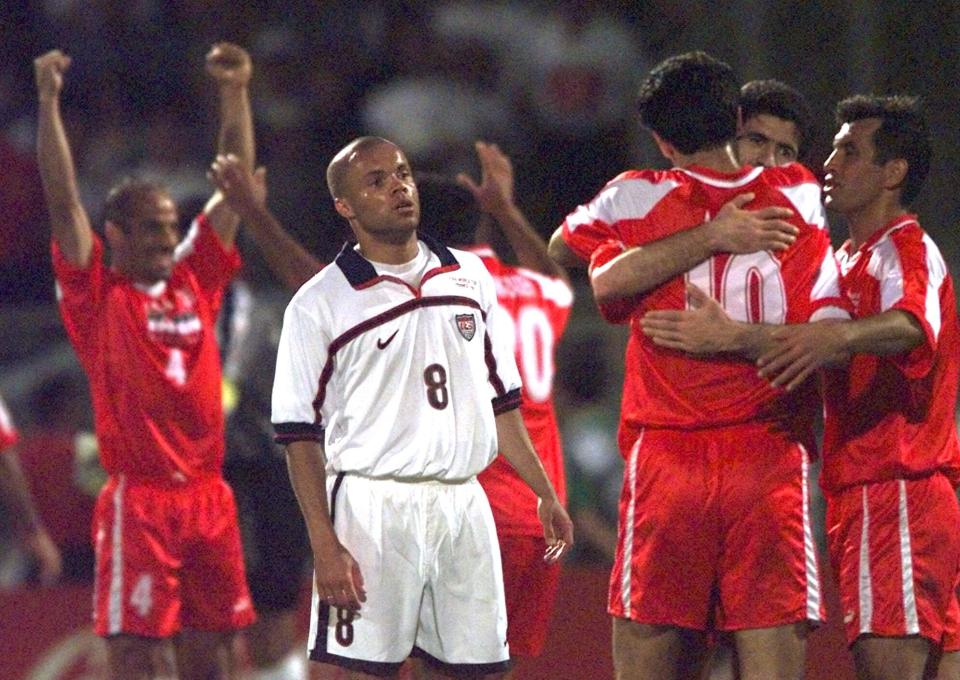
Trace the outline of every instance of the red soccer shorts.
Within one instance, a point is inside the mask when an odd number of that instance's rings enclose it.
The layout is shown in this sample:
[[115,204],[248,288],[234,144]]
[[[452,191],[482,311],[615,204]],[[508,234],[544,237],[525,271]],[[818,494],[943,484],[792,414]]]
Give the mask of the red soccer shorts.
[[811,529],[808,478],[808,456],[801,445],[762,423],[696,431],[646,429],[639,434],[627,460],[621,497],[618,548],[610,583],[608,607],[609,614],[641,623],[699,629],[735,630],[772,627],[805,620],[823,620],[817,558]]
[[498,535],[501,550],[508,625],[507,635],[511,656],[538,656],[543,650],[559,584],[560,565],[556,563],[547,565],[543,560],[546,544],[543,536],[510,536]]
[[211,631],[228,631],[249,625],[255,618],[244,574],[237,513],[232,492],[224,480],[217,476],[174,486],[119,476],[111,478],[101,491],[94,514],[93,535],[97,558],[94,603],[95,632],[102,636],[130,634],[152,637],[171,637],[183,627]]
[[916,480],[895,480],[847,488],[828,498],[827,511],[828,543],[833,568],[838,577],[841,602],[848,643],[852,643],[863,634],[894,637],[920,635],[950,651],[960,650],[960,634],[958,618],[957,586],[960,579],[960,509],[952,486],[942,474]]

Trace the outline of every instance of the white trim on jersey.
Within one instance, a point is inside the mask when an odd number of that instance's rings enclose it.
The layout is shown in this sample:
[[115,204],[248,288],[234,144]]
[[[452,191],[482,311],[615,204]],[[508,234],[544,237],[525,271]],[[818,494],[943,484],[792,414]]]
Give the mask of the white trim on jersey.
[[108,634],[118,634],[122,632],[124,603],[123,582],[123,509],[124,491],[126,487],[126,476],[121,474],[111,499],[114,513],[114,520],[110,538],[110,548],[111,574],[108,593],[109,602],[108,607]]
[[630,618],[631,608],[631,594],[635,512],[637,487],[636,483],[637,473],[637,463],[640,449],[644,436],[645,430],[642,430],[639,435],[631,450],[627,471],[629,477],[628,486],[630,496],[624,521],[623,558],[622,560],[623,570],[621,577],[620,593],[621,601],[626,616]]
[[905,631],[907,635],[915,635],[920,633],[914,583],[910,529],[908,512],[906,482],[901,478],[898,482],[898,509],[900,550]]
[[754,168],[744,175],[734,179],[720,179],[716,177],[695,172],[687,168],[677,168],[677,169],[700,182],[712,186],[725,189],[735,188],[743,186],[755,180],[764,169],[761,165]]
[[0,433],[10,437],[14,436],[15,430],[15,426],[11,415],[2,398],[0,398]]
[[569,232],[574,232],[578,226],[591,224],[598,221],[611,225],[621,220],[631,219],[636,220],[644,218],[662,199],[681,184],[677,180],[665,179],[656,183],[641,178],[625,178],[612,180],[590,203],[578,206],[566,219],[565,223]]
[[870,526],[870,518],[866,484],[861,488],[862,496],[862,505],[863,515],[859,551],[859,571],[858,580],[859,586],[858,590],[860,634],[870,633],[872,629],[873,601],[872,585],[870,563],[870,548],[869,544]]
[[822,205],[821,188],[813,182],[805,182],[798,185],[778,187],[779,191],[790,201],[804,222],[816,226],[821,229],[825,229],[827,225],[826,213]]
[[818,561],[811,520],[810,507],[809,457],[805,446],[798,444],[801,455],[802,511],[806,581],[807,587],[807,619],[813,621],[821,620],[820,612],[822,600]]

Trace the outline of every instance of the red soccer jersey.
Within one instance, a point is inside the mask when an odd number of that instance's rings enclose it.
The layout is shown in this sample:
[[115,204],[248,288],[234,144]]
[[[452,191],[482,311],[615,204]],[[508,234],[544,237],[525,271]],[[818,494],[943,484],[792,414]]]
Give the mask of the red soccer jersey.
[[841,298],[837,272],[816,180],[804,167],[796,164],[782,168],[746,168],[729,176],[700,167],[662,171],[629,171],[612,180],[591,202],[576,209],[563,223],[563,236],[568,245],[594,268],[605,264],[627,248],[652,242],[706,222],[734,197],[748,191],[757,195],[748,208],[783,206],[795,211],[791,222],[800,229],[796,240],[786,251],[715,255],[684,274],[670,279],[646,294],[600,307],[603,315],[613,322],[630,322],[631,331],[627,347],[620,434],[621,451],[625,456],[637,432],[644,427],[694,429],[765,420],[783,427],[807,444],[813,440],[808,426],[812,403],[808,395],[785,393],[759,377],[753,363],[734,356],[699,358],[657,346],[643,334],[638,321],[646,311],[686,308],[685,283],[694,283],[720,302],[730,317],[744,322],[782,324],[834,316],[847,317],[847,302]]
[[1,396],[0,399],[0,452],[9,447],[15,445],[18,441],[18,434],[13,422],[12,418]]
[[[502,263],[490,248],[477,248],[472,250],[479,256],[495,281],[500,308],[510,316],[498,323],[497,331],[513,332],[516,362],[523,381],[521,414],[535,449],[561,501],[566,502],[565,480],[560,437],[556,421],[552,396],[555,346],[567,323],[573,299],[573,292],[566,281]],[[537,512],[537,497],[502,456],[498,456],[478,477],[488,496],[499,532],[508,535],[543,535]]]
[[60,293],[60,308],[69,337],[89,378],[101,461],[107,472],[178,481],[201,475],[220,474],[224,451],[220,361],[214,326],[224,287],[240,265],[239,253],[225,251],[216,233],[201,214],[175,252],[177,262],[169,279],[148,288],[132,282],[103,264],[103,244],[95,236],[90,265],[85,270],[71,265],[53,243],[53,262]]
[[902,310],[915,317],[924,330],[925,341],[909,353],[884,357],[862,354],[855,355],[845,370],[828,371],[825,393],[826,409],[823,468],[821,482],[826,491],[836,491],[851,485],[925,476],[940,470],[956,484],[960,478],[960,457],[954,411],[957,397],[960,348],[953,283],[940,251],[912,215],[900,215],[851,253],[849,241],[837,252],[844,289],[854,305],[855,318],[869,317],[889,310]]

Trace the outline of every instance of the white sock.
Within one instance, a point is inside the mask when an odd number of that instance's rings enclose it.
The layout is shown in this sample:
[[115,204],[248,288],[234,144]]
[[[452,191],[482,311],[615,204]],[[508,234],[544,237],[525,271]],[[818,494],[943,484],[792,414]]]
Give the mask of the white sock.
[[247,675],[247,680],[308,680],[306,656],[303,650],[298,649],[268,668],[254,669]]

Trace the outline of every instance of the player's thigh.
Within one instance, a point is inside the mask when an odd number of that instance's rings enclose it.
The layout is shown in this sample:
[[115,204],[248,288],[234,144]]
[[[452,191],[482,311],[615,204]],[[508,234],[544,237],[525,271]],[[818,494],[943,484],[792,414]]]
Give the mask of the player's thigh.
[[500,551],[492,514],[485,494],[479,483],[475,480],[455,485],[437,485],[432,491],[436,492],[428,527],[429,543],[436,556],[429,571],[420,614],[417,647],[433,663],[447,664],[451,667],[471,666],[474,673],[497,673],[506,669],[509,654],[506,642],[507,617],[504,597]]
[[930,641],[918,636],[906,637],[892,637],[860,636],[851,647],[858,675],[867,680],[922,680],[930,651]]
[[94,513],[93,528],[96,553],[94,612],[94,630],[101,636],[125,635],[159,638],[171,637],[180,629],[180,580],[176,566],[180,559],[170,517],[171,513],[169,494],[154,487],[131,482],[125,476],[112,477],[101,490]]
[[810,500],[809,457],[800,444],[761,424],[721,430],[715,444],[724,463],[719,505],[723,516],[723,547],[718,572],[719,605],[716,617],[717,626],[722,630],[770,628],[803,620],[820,621],[823,617],[818,556],[813,536]]
[[180,568],[183,606],[182,618],[183,626],[197,630],[236,630],[252,623],[255,616],[244,572],[241,541],[236,507],[232,491],[223,479],[214,478],[197,487],[183,502],[181,538],[182,563]]
[[799,680],[803,677],[807,634],[809,629],[806,621],[767,628],[736,631],[734,634],[741,680]]
[[939,474],[929,478],[914,480],[893,480],[851,488],[835,494],[828,502],[828,540],[832,562],[838,577],[841,602],[848,642],[853,643],[861,634],[895,638],[920,635],[947,651],[960,650],[960,636],[957,598],[958,568],[960,564],[960,511],[951,484]]
[[511,656],[538,656],[543,651],[559,585],[560,564],[548,564],[543,560],[546,544],[543,536],[506,536],[501,534],[499,538],[502,560],[508,624],[507,634]]
[[613,620],[613,659],[617,680],[690,680],[701,677],[709,657],[705,632],[670,626],[644,624],[616,617]]
[[232,646],[237,634],[233,631],[205,631],[185,629],[175,638],[175,647],[180,680],[206,680],[212,678],[219,678],[225,680],[233,677],[236,664]]
[[329,490],[335,531],[339,540],[356,562],[362,576],[367,597],[358,615],[348,610],[327,606],[314,595],[311,610],[311,631],[308,646],[310,658],[314,661],[369,673],[394,674],[413,648],[416,639],[419,613],[426,580],[422,568],[430,561],[424,555],[425,536],[424,531],[425,518],[432,509],[420,499],[421,484],[364,478],[356,475],[342,475],[330,481]]
[[105,641],[111,677],[120,680],[128,678],[161,677],[173,677],[175,673],[175,663],[169,640],[131,635],[121,634],[108,637]]
[[[721,516],[717,505],[719,473],[716,458],[710,453],[710,437],[702,433],[649,429],[642,432],[633,445],[626,464],[619,511],[618,548],[610,582],[608,610],[612,615],[644,623],[701,629],[709,624],[711,595],[720,552]],[[685,578],[675,578],[681,572]]]

